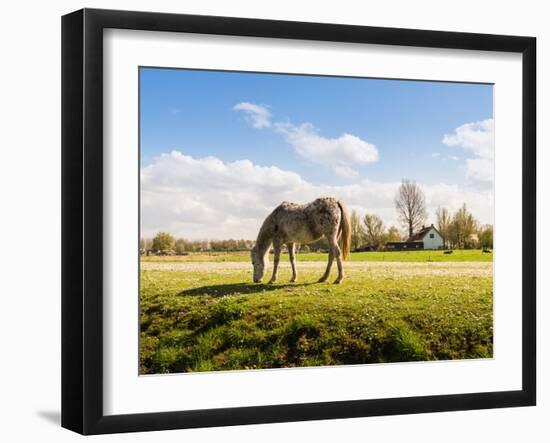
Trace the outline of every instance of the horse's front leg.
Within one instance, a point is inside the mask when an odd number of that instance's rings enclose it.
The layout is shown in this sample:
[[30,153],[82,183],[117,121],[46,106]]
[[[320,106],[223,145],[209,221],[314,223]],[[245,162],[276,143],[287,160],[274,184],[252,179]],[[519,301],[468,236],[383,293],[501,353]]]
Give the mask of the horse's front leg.
[[292,276],[290,282],[292,283],[296,282],[297,276],[296,266],[295,259],[295,244],[293,243],[288,243],[286,244],[289,254],[289,255],[292,271]]
[[277,240],[274,240],[273,244],[274,252],[274,256],[273,273],[271,278],[268,284],[271,284],[275,282],[277,278],[278,267],[280,258],[281,248],[281,242]]

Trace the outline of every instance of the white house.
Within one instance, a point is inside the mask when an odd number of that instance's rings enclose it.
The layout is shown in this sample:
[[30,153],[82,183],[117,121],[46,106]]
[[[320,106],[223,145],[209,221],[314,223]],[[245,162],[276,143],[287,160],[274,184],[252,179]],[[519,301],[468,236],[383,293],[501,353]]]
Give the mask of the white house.
[[444,238],[436,228],[435,228],[433,224],[430,226],[424,227],[412,236],[407,239],[407,243],[413,243],[422,242],[424,247],[419,247],[418,249],[432,250],[444,248]]

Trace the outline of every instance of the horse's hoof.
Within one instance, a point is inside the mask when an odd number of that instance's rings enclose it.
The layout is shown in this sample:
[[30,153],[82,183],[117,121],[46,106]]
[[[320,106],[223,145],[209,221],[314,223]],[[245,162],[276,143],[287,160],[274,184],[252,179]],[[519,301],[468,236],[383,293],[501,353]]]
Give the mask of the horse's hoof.
[[321,277],[318,281],[318,283],[322,283],[326,282],[327,278],[328,277]]
[[295,277],[293,280],[292,278],[289,282],[291,283],[295,283],[296,281]]
[[343,279],[338,279],[334,281],[334,284],[341,284],[342,280]]
[[270,280],[267,284],[271,285],[275,283],[275,280]]

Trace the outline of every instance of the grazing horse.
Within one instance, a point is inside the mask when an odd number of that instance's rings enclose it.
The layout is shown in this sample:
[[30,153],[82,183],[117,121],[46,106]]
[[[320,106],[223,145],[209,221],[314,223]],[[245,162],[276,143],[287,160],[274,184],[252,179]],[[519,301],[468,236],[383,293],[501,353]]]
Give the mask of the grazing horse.
[[253,279],[256,284],[264,277],[269,248],[273,243],[274,255],[273,273],[269,283],[274,283],[277,278],[277,273],[282,245],[286,244],[289,254],[292,271],[291,282],[295,282],[297,277],[295,258],[295,243],[306,244],[314,242],[325,236],[328,240],[329,250],[328,262],[325,272],[319,281],[324,282],[329,276],[334,259],[336,259],[338,268],[338,276],[334,283],[340,283],[344,277],[342,258],[346,259],[349,253],[351,240],[350,220],[346,205],[343,201],[330,197],[323,197],[304,205],[286,202],[281,203],[265,220],[260,229],[255,245],[251,251],[251,255],[253,267]]

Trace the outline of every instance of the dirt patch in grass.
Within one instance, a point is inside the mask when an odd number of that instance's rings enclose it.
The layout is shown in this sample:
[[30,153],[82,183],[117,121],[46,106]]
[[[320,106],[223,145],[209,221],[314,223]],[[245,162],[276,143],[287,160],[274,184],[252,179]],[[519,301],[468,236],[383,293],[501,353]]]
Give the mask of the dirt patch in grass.
[[[492,262],[403,262],[354,262],[344,263],[345,269],[352,269],[367,273],[375,273],[382,276],[401,275],[426,275],[487,277],[493,274],[493,266]],[[233,274],[238,271],[251,272],[252,265],[244,262],[145,262],[141,264],[141,269],[145,271],[155,270],[160,271],[195,272],[212,272],[222,275]],[[327,263],[319,262],[300,262],[297,266],[299,273],[301,269],[323,271]],[[279,268],[283,271],[290,269],[290,263],[281,263]],[[267,268],[266,276],[270,272],[270,267]]]

